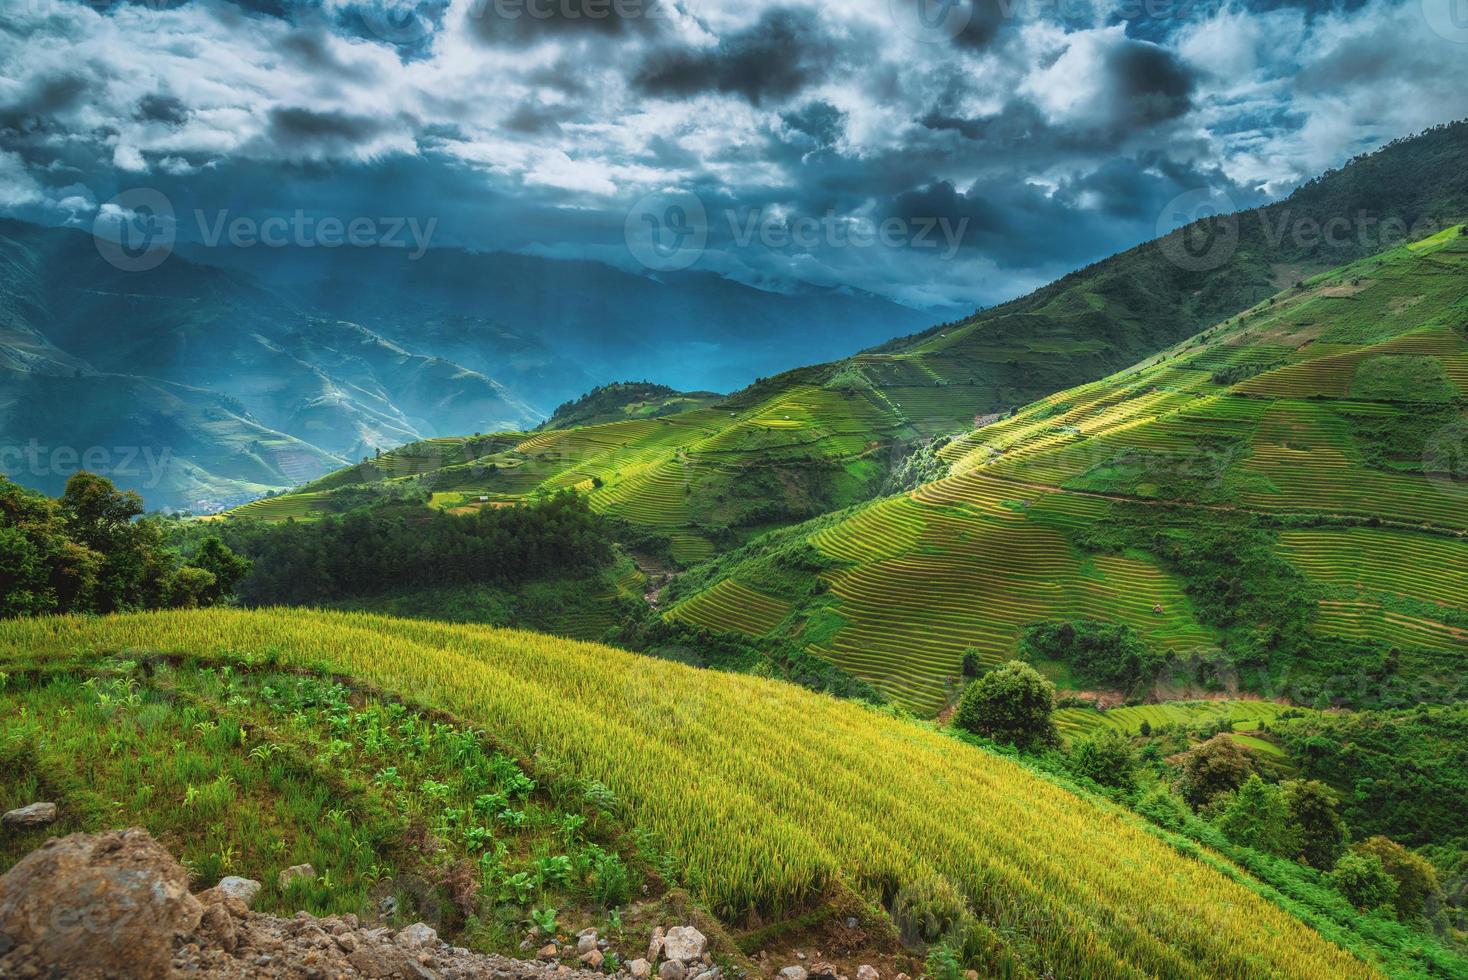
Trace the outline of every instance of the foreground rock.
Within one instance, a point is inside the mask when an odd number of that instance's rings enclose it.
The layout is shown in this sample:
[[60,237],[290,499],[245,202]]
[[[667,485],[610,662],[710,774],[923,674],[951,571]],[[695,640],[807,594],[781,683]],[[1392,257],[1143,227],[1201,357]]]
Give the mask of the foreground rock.
[[431,927],[419,922],[398,930],[365,927],[354,915],[317,918],[302,912],[288,919],[251,912],[243,896],[253,898],[259,884],[243,878],[191,896],[184,869],[145,831],[137,828],[94,835],[76,834],[49,841],[0,878],[0,977],[18,980],[63,977],[72,980],[154,980],[158,978],[336,980],[391,978],[462,980],[607,980],[608,974],[573,970],[555,963],[521,961],[475,953],[443,943]]
[[145,830],[132,829],[95,835],[75,834],[46,842],[0,878],[0,933],[12,947],[0,962],[0,976],[34,977],[42,968],[68,977],[101,976],[143,977],[168,975],[176,937],[192,933],[200,924],[204,906],[188,892],[186,871]]
[[28,828],[47,825],[55,821],[58,815],[57,804],[49,802],[36,802],[23,807],[11,810],[0,816],[0,826],[17,829]]

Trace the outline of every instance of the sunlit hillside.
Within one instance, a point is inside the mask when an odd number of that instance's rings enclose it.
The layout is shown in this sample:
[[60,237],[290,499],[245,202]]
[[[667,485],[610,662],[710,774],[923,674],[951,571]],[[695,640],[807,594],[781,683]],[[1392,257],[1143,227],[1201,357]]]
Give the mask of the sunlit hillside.
[[[787,538],[729,559],[687,584],[671,614],[719,630],[802,631],[815,651],[921,710],[937,710],[952,696],[965,648],[992,664],[1015,653],[1026,626],[1045,620],[1096,620],[1128,625],[1147,646],[1185,660],[1222,651],[1233,664],[1252,664],[1318,691],[1320,675],[1386,662],[1408,674],[1433,676],[1452,669],[1467,648],[1468,488],[1462,463],[1468,440],[1468,238],[1461,227],[1311,279],[1104,381],[1060,392],[950,442],[942,451],[952,475],[912,492],[868,505],[804,535],[815,555],[792,558]],[[742,619],[723,614],[718,599],[740,589],[754,594]],[[818,569],[824,588],[799,587],[802,567]],[[1299,608],[1264,608],[1269,594],[1300,599]]]

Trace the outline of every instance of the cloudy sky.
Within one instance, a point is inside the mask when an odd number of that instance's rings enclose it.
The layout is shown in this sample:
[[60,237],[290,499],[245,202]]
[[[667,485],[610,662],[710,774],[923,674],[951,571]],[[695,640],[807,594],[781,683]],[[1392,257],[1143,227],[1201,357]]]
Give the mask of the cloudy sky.
[[932,310],[991,304],[1154,235],[1177,194],[1209,186],[1243,207],[1285,193],[1297,182],[1400,135],[1468,115],[1468,32],[1450,17],[1452,0],[1350,0],[1342,4],[1154,0],[858,0],[4,0],[0,32],[0,213],[90,229],[113,195],[137,186],[160,190],[176,209],[180,239],[198,238],[197,208],[209,216],[331,215],[434,220],[434,244],[599,259],[632,270],[665,258],[776,290],[801,282],[852,287]]

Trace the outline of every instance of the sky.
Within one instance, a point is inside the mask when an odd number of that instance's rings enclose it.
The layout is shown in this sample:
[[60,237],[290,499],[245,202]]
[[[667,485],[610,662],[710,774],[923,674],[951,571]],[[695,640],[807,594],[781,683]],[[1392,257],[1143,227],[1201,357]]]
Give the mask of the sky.
[[1386,141],[1468,115],[1468,0],[1352,0],[1343,4],[1166,0],[5,0],[0,26],[0,214],[92,231],[134,220],[139,189],[162,198],[178,241],[291,242],[334,245],[341,234],[323,220],[358,221],[362,248],[397,238],[431,245],[594,259],[655,277],[698,268],[777,292],[806,284],[866,291],[923,310],[973,309],[1009,298],[1178,225],[1178,198],[1253,206]]

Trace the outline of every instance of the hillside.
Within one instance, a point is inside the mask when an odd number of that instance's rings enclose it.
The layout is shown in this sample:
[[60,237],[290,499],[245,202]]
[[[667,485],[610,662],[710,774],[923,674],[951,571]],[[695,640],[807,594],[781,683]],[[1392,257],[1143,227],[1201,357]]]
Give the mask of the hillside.
[[992,664],[1019,652],[1027,627],[1048,621],[1102,621],[1128,627],[1145,666],[1087,666],[1081,649],[1037,649],[1063,686],[1165,691],[1173,673],[1215,689],[1249,690],[1308,703],[1320,699],[1369,704],[1410,682],[1416,698],[1451,696],[1453,673],[1467,646],[1468,499],[1462,464],[1468,390],[1468,238],[1461,226],[1305,281],[1117,375],[1051,395],[943,446],[950,476],[721,558],[674,584],[672,616],[712,629],[807,639],[811,650],[922,711],[937,711],[953,694],[966,648]]
[[[1238,215],[1238,245],[1218,269],[1190,269],[1178,264],[1173,246],[1187,229],[1095,264],[1016,301],[846,359],[765,378],[712,406],[677,414],[496,436],[483,440],[445,439],[403,447],[366,466],[336,473],[305,489],[310,496],[252,505],[241,513],[266,518],[306,514],[324,506],[318,494],[348,484],[410,479],[436,491],[435,503],[453,507],[510,500],[570,487],[589,491],[595,508],[673,538],[673,556],[688,565],[727,551],[764,532],[852,506],[892,489],[891,481],[928,439],[969,430],[1062,389],[1103,378],[1262,301],[1309,274],[1379,250],[1381,234],[1309,241],[1297,231],[1304,223],[1351,215],[1371,229],[1390,219],[1407,226],[1468,216],[1468,123],[1459,123],[1393,144],[1312,181],[1278,204]],[[1182,625],[1182,637],[1203,637]]]
[[539,428],[544,429],[557,429],[599,424],[635,418],[659,417],[710,406],[723,398],[714,392],[681,392],[668,386],[644,381],[640,382],[617,382],[598,386],[577,398],[561,404]]
[[[368,804],[435,760],[481,749],[456,737],[454,726],[474,726],[511,756],[631,822],[642,840],[668,856],[666,868],[741,939],[763,946],[779,934],[761,928],[765,915],[789,917],[855,890],[864,930],[905,928],[916,938],[963,937],[964,953],[992,976],[1373,976],[1376,971],[1301,923],[1284,906],[1397,975],[1450,975],[1460,963],[1383,921],[1356,917],[1339,899],[1314,908],[1283,897],[1217,855],[1177,841],[1111,804],[1086,798],[1015,763],[914,723],[760,678],[706,672],[605,648],[513,632],[316,612],[187,612],[0,623],[0,661],[16,686],[5,695],[8,763],[33,790],[50,743],[35,727],[48,697],[79,706],[65,736],[93,741],[96,777],[70,771],[53,787],[84,802],[91,784],[180,725],[220,745],[197,761],[233,769],[217,779],[200,767],[187,781],[157,776],[100,812],[172,825],[184,807],[224,814],[270,785],[307,761],[288,748],[272,752],[276,729],[301,739],[317,724],[362,734],[331,750],[366,808],[336,811],[279,837],[291,853],[267,856],[258,848],[274,836],[247,819],[210,822],[219,852],[204,873],[265,868],[310,852],[317,829],[376,816]],[[332,871],[293,896],[318,913],[351,906],[370,877],[371,843],[318,858]],[[429,791],[423,782],[423,817],[449,828],[455,785]],[[374,753],[404,740],[402,768],[383,769],[366,785]],[[259,806],[261,814],[312,820],[309,794],[285,810]],[[486,884],[513,880],[517,861],[484,865]],[[423,708],[443,709],[436,723],[382,724]],[[322,844],[342,849],[351,835],[344,826],[320,835]],[[358,690],[311,680],[318,671],[349,680]],[[224,747],[231,741],[258,747],[242,758]],[[413,707],[395,706],[391,692],[403,692]]]

